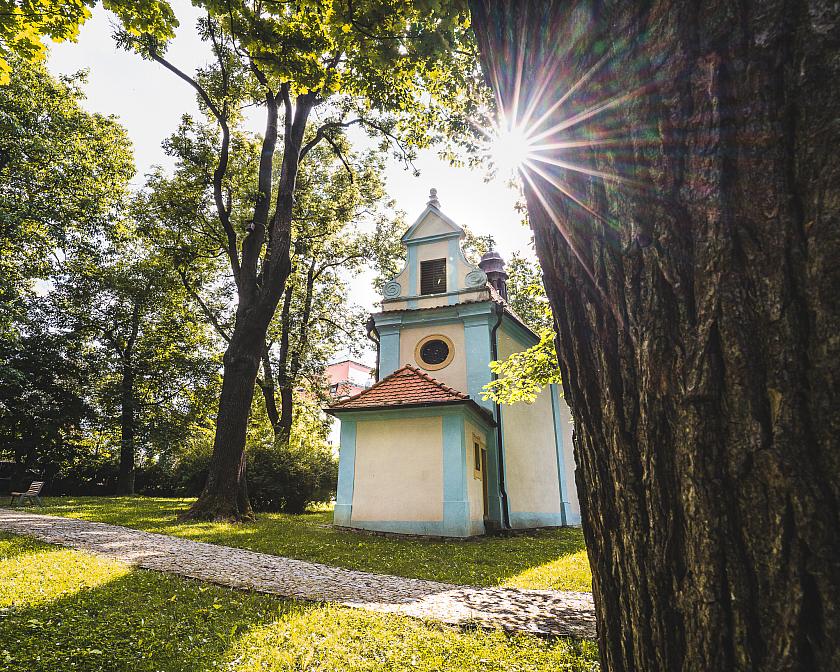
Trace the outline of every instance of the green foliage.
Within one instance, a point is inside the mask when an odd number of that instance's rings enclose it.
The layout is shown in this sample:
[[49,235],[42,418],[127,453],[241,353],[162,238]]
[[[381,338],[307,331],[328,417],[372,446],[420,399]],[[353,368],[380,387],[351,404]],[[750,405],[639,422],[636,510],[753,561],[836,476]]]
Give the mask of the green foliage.
[[218,378],[217,346],[211,343],[204,322],[195,318],[180,278],[162,258],[156,244],[130,215],[128,183],[134,171],[127,134],[115,121],[83,110],[79,76],[56,80],[43,67],[12,56],[16,75],[0,97],[0,218],[4,243],[0,251],[0,457],[16,461],[20,480],[30,472],[49,478],[53,491],[82,493],[105,492],[112,488],[122,429],[120,419],[127,398],[130,402],[139,458],[154,465],[203,425],[211,423],[213,397]]
[[[91,15],[90,8],[96,5],[96,0],[0,0],[0,85],[8,84],[14,75],[12,62],[17,58],[34,62],[43,60],[46,54],[43,38],[48,37],[57,42],[76,41],[81,26]],[[103,0],[104,7],[116,13],[127,30],[134,34],[151,33],[163,39],[174,37],[174,29],[178,24],[168,3],[162,0]]]
[[247,451],[249,472],[248,477],[249,496],[255,511],[279,511],[295,514],[303,513],[310,504],[327,502],[334,494],[337,481],[337,461],[326,443],[307,443],[294,435],[287,446],[280,443],[270,446],[258,446]]
[[18,467],[13,487],[19,487],[34,474],[55,475],[59,465],[71,465],[93,457],[84,439],[83,426],[93,415],[93,410],[84,394],[93,373],[73,338],[48,331],[37,321],[33,320],[26,325],[25,333],[17,338],[0,338],[0,459],[14,461]]
[[491,371],[498,377],[483,387],[483,396],[498,403],[511,404],[522,402],[531,403],[535,401],[542,388],[552,384],[562,383],[555,348],[555,335],[553,330],[545,329],[540,332],[539,343],[523,351],[514,353],[505,360],[490,362]]
[[520,254],[514,252],[506,264],[508,275],[507,285],[510,305],[516,314],[533,330],[537,333],[541,333],[545,329],[553,329],[553,318],[542,280],[542,273],[539,265]]
[[9,672],[52,672],[56,670],[133,670],[139,672],[179,672],[204,670],[350,672],[372,671],[457,670],[473,671],[544,670],[591,671],[598,655],[593,641],[547,640],[525,635],[510,636],[502,632],[466,631],[419,620],[325,605],[302,604],[143,570],[133,570],[113,560],[49,546],[26,538],[0,535],[0,667]]
[[192,500],[129,498],[57,498],[47,497],[45,513],[97,521],[197,540],[352,569],[461,584],[586,591],[591,590],[591,577],[582,532],[574,528],[553,529],[507,537],[484,537],[466,542],[393,538],[333,529],[331,510],[311,511],[301,515],[266,513],[246,527],[229,523],[186,523],[178,520],[178,514],[188,509]]
[[124,130],[115,120],[85,111],[82,106],[81,76],[58,79],[51,76],[41,63],[34,64],[17,57],[11,57],[14,74],[12,83],[0,90],[0,234],[4,243],[0,249],[0,335],[12,328],[11,322],[24,316],[27,302],[34,295],[37,281],[48,279],[60,270],[63,257],[89,244],[104,232],[124,198],[134,170],[129,140]]
[[315,398],[299,389],[295,393],[293,420],[289,440],[284,442],[270,430],[262,403],[255,398],[246,448],[249,497],[255,511],[301,513],[311,505],[329,502],[335,493],[337,482],[337,461],[327,440],[328,424]]
[[58,306],[62,323],[70,326],[79,337],[86,339],[86,355],[98,363],[98,375],[91,393],[101,413],[100,428],[111,442],[119,442],[121,435],[130,429],[140,455],[147,461],[159,460],[166,453],[187,440],[197,427],[212,424],[212,404],[218,385],[219,346],[210,329],[196,313],[181,280],[150,239],[130,220],[122,220],[111,235],[86,253],[69,257],[65,262],[62,275],[55,279],[50,298]]
[[539,342],[526,350],[514,353],[505,360],[491,362],[491,369],[496,378],[483,388],[483,397],[502,404],[533,403],[544,386],[562,383],[555,346],[555,334],[551,309],[542,284],[541,273],[537,264],[515,253],[507,266],[509,303],[514,312],[539,335]]

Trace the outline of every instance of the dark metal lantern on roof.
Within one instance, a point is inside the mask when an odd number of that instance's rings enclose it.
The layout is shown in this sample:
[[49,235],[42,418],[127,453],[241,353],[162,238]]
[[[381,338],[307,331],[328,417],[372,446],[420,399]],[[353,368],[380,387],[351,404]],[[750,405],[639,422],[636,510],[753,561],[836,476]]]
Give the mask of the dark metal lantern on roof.
[[508,275],[505,269],[505,262],[499,253],[492,249],[483,255],[478,265],[486,274],[489,282],[497,291],[502,298],[507,302],[508,298],[506,283]]

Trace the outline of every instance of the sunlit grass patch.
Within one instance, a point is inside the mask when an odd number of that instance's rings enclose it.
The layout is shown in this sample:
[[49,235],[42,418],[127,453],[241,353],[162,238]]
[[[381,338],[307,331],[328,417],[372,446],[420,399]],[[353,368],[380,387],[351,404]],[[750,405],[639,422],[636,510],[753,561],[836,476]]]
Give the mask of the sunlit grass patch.
[[510,636],[501,632],[459,631],[449,627],[403,618],[327,606],[293,615],[249,632],[234,648],[237,670],[364,670],[413,671],[456,670],[463,671],[562,670],[590,670],[598,652],[590,641],[546,640],[524,635]]
[[591,671],[596,657],[594,644],[588,641],[544,640],[529,636],[508,636],[498,632],[468,631],[402,617],[377,614],[333,606],[309,605],[225,588],[150,571],[130,569],[121,563],[0,533],[0,669],[10,672],[49,672],[70,670],[160,672],[212,670],[341,672],[407,670],[548,670]]
[[505,582],[506,586],[531,589],[546,589],[584,591],[591,591],[591,572],[586,551],[580,550],[544,564],[530,568],[517,575],[510,578]]
[[[56,547],[47,546],[23,537],[4,537],[0,538],[0,609],[15,609],[44,603],[105,584],[128,573],[129,569],[121,564],[99,557]],[[20,585],[25,582],[26,590],[20,590]]]
[[474,540],[427,540],[384,537],[332,528],[332,511],[324,508],[299,515],[279,514],[260,514],[256,523],[242,524],[194,522],[185,523],[177,520],[177,515],[188,508],[193,500],[143,497],[83,498],[48,498],[42,512],[103,522],[191,539],[365,571],[479,586],[507,585],[513,587],[591,591],[591,579],[581,531],[575,528],[544,530],[507,537],[490,537]]

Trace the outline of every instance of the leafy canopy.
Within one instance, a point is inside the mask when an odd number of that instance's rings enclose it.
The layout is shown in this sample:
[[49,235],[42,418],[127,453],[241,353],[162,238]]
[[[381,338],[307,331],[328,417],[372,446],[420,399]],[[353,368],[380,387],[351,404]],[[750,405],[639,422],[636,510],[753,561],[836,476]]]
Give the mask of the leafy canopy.
[[27,298],[32,296],[38,280],[46,280],[60,270],[62,259],[74,249],[86,246],[110,228],[116,210],[127,194],[128,183],[134,172],[131,144],[124,129],[112,118],[87,112],[82,106],[82,75],[60,78],[51,76],[42,63],[34,63],[13,55],[10,61],[14,69],[13,81],[0,92],[0,231],[3,241],[0,258],[0,334],[11,328],[11,322],[24,311]]
[[[12,73],[10,60],[13,55],[28,61],[39,61],[45,58],[47,50],[42,38],[48,37],[55,42],[76,41],[82,24],[91,16],[91,7],[95,6],[97,0],[0,0],[0,85],[8,84]],[[135,35],[152,34],[164,39],[172,38],[178,23],[169,4],[163,0],[103,0],[103,7],[116,13],[125,29]]]

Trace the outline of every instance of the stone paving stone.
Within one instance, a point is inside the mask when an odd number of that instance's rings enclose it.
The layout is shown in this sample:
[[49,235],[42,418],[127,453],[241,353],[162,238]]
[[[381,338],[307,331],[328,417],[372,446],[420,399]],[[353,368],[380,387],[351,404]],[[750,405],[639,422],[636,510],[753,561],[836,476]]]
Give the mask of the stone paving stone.
[[33,537],[47,542],[107,556],[134,566],[175,574],[234,588],[251,590],[299,600],[339,603],[346,606],[459,624],[473,623],[485,627],[550,636],[595,637],[594,608],[591,593],[500,588],[478,588],[350,570],[251,551],[189,540],[101,523],[0,508],[0,530]]

